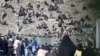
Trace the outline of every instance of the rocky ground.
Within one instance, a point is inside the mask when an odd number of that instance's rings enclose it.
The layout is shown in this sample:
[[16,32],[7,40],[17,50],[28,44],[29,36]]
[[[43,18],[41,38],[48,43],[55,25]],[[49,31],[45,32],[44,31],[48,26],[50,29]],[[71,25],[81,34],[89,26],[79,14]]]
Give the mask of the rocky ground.
[[[44,20],[42,21],[38,21],[38,19],[34,17],[31,18],[33,19],[31,20],[36,21],[30,24],[23,25],[22,22],[23,18],[21,16],[20,18],[16,17],[14,13],[13,12],[12,14],[10,9],[7,9],[6,11],[8,15],[7,16],[5,20],[7,21],[8,25],[7,26],[1,25],[0,26],[0,32],[3,34],[7,34],[9,30],[12,32],[14,32],[18,34],[37,34],[42,32],[45,30],[38,30],[36,27],[37,25],[44,21],[45,22],[46,22],[51,32],[52,30],[52,25],[54,24],[57,29],[58,27],[57,31],[61,30],[60,29],[56,23],[57,23],[55,20],[57,19],[53,19],[54,21],[48,21]],[[84,16],[89,15],[89,17],[93,20],[89,21],[86,22],[92,24],[90,25],[95,25],[94,17],[95,18],[96,18],[92,9],[84,10],[82,10],[83,6],[87,6],[88,5],[90,0],[86,1],[88,0],[64,0],[64,4],[58,4],[60,10],[65,14],[67,15],[65,16],[72,15],[70,16],[74,18],[71,19],[76,20],[80,20],[80,18]],[[45,14],[49,16],[50,16],[51,13],[52,13],[55,18],[57,18],[58,15],[59,14],[54,11],[53,12],[48,12],[47,9],[48,7],[43,4],[43,2],[44,0],[36,0],[36,1],[34,0],[21,0],[19,5],[18,3],[17,5],[16,0],[10,2],[6,2],[14,6],[16,11],[18,11],[20,7],[20,5],[25,6],[26,8],[26,6],[29,2],[32,3],[35,11],[39,11],[36,9],[36,5],[37,1],[38,1],[42,2],[41,3],[41,7],[42,7],[46,8],[44,10],[44,14]],[[18,22],[23,26],[21,31],[19,33],[17,30],[17,24]],[[75,15],[73,12],[73,10],[78,10],[79,12],[79,14]],[[90,28],[84,28],[83,31],[87,31],[87,29],[89,33],[90,32]],[[0,8],[0,17],[1,19],[1,14],[4,9],[2,8]],[[50,4],[54,4],[49,0],[46,1]],[[75,6],[76,7],[73,7],[69,6],[73,3]],[[0,0],[0,4],[4,2],[3,0]],[[66,23],[67,23],[68,20],[63,21]]]

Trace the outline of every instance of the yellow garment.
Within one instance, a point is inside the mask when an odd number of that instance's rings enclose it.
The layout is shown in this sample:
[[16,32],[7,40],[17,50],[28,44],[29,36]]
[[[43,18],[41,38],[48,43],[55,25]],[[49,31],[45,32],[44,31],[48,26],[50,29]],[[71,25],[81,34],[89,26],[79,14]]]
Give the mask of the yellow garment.
[[82,51],[76,50],[74,56],[82,56]]

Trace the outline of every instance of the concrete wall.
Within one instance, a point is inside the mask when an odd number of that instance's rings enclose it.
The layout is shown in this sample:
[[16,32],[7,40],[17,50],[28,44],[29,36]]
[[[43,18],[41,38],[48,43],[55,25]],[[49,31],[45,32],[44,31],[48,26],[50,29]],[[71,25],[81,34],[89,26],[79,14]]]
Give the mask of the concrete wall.
[[[41,37],[40,39],[40,37],[36,37],[37,41],[38,39],[38,44],[41,45],[47,43],[52,45],[55,44],[56,41],[58,41],[58,43],[61,38],[54,37],[50,38]],[[76,41],[77,37],[79,39],[85,39],[89,37],[90,36],[78,35],[72,35],[74,36],[70,36],[70,38],[75,45],[76,45]],[[32,40],[33,38],[34,37],[26,36],[21,36],[21,38],[29,38],[27,39]],[[15,40],[17,36],[13,36],[13,37]]]
[[99,18],[96,22],[96,48],[100,48],[100,20]]

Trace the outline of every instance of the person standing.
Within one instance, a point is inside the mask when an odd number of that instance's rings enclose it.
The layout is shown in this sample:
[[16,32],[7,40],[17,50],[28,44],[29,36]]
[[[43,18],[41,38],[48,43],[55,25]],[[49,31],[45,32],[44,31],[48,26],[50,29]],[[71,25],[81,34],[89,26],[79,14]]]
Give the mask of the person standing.
[[13,40],[11,35],[10,38],[8,40],[8,56],[13,56]]
[[20,25],[18,21],[17,26],[17,30],[19,33],[20,29]]
[[21,43],[21,49],[20,47],[21,52],[21,56],[25,56],[25,52],[24,48],[25,50],[24,44],[24,40],[20,39]]
[[2,53],[6,56],[8,53],[8,45],[7,40],[3,35],[2,39],[3,43],[4,53]]
[[34,38],[33,37],[32,46],[32,51],[34,55],[38,46],[37,40]]
[[57,56],[74,56],[75,50],[76,48],[72,41],[70,39],[68,35],[64,35],[62,40],[61,41],[60,45],[58,49],[59,50]]
[[25,56],[29,56],[28,47],[29,49],[29,42],[27,38],[25,38],[24,44]]
[[83,47],[82,49],[82,44],[78,44],[77,47],[76,51],[75,52],[74,56],[82,56],[82,51]]
[[14,42],[13,46],[14,48],[14,52],[15,56],[21,56],[20,51],[21,46],[21,42],[18,36],[17,38]]

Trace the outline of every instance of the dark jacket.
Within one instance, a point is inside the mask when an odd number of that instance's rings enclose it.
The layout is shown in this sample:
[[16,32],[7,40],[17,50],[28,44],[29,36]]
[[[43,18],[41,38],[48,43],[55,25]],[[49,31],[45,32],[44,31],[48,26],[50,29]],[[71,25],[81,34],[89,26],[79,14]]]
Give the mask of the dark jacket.
[[74,56],[75,50],[76,49],[74,45],[70,39],[68,35],[65,35],[62,40],[59,47],[59,51],[57,56]]
[[3,45],[4,51],[4,55],[7,55],[8,53],[8,44],[7,40],[3,40]]

